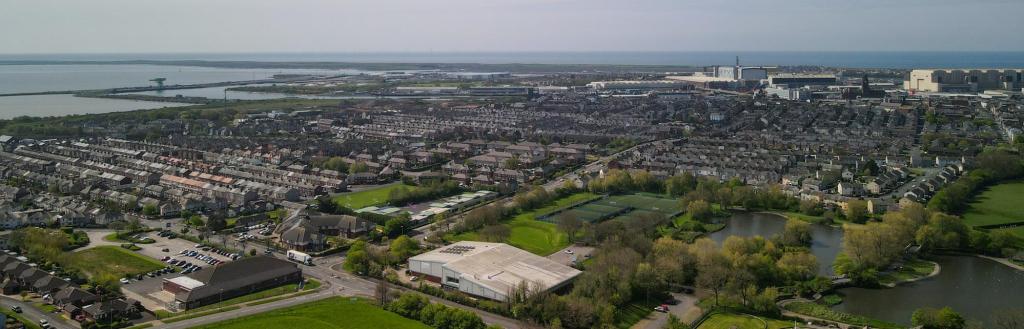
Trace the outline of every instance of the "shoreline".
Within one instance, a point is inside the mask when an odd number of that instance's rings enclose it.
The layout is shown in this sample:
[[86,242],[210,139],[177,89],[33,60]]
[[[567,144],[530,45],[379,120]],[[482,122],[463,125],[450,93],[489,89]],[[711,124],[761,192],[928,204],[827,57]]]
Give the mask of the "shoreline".
[[941,266],[938,262],[928,260],[924,260],[934,265],[933,271],[924,276],[917,277],[894,282],[887,284],[880,285],[887,288],[894,288],[900,285],[902,285],[915,282],[934,277],[941,273]]

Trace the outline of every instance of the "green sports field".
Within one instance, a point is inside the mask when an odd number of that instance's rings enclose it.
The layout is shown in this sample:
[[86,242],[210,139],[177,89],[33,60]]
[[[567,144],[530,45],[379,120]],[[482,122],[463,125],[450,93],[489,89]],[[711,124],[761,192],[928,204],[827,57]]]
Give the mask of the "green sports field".
[[380,205],[388,202],[391,191],[405,187],[411,189],[418,188],[414,186],[409,186],[398,183],[361,191],[341,194],[337,196],[333,199],[337,204],[354,210],[370,206]]
[[[547,214],[559,209],[595,198],[593,193],[578,193],[557,200],[550,205],[531,211],[518,214],[503,224],[509,227],[509,237],[505,242],[511,245],[538,255],[547,256],[569,246],[569,240],[567,235],[559,231],[554,223],[537,220],[536,217],[542,214]],[[449,241],[481,241],[476,231],[447,236]]]
[[417,321],[405,318],[372,305],[361,299],[354,300],[340,297],[333,297],[326,299],[272,311],[220,322],[193,328],[244,329],[252,328],[275,329],[291,329],[295,328],[310,329],[370,329],[383,328],[406,329],[428,329],[431,328]]
[[1019,181],[995,185],[988,188],[976,198],[964,216],[965,223],[971,226],[980,226],[999,225],[1017,223],[1021,224],[1016,228],[1008,228],[1007,230],[1016,234],[1024,239],[1024,229],[1019,228],[1024,225],[1024,182]]

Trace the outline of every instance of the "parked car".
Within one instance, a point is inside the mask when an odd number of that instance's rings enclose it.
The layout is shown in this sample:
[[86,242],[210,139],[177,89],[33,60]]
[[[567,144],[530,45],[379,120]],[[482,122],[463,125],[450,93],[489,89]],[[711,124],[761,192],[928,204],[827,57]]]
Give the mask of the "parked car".
[[17,306],[12,306],[10,310],[16,313],[22,313],[22,311],[21,307]]
[[668,312],[668,305],[663,305],[660,305],[654,308],[655,311],[666,313]]

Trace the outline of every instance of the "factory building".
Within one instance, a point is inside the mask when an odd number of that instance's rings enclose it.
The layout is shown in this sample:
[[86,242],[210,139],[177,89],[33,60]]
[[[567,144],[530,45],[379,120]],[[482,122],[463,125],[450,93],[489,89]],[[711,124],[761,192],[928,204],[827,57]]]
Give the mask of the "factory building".
[[1019,90],[1024,87],[1022,80],[1024,73],[1024,69],[973,69],[969,70],[951,69],[929,69],[925,70],[912,70],[908,79],[904,83],[904,89],[913,91],[928,92],[978,92],[988,90]]
[[408,269],[415,274],[442,285],[472,295],[499,301],[506,301],[510,292],[524,282],[539,290],[553,290],[564,286],[582,272],[571,267],[560,264],[551,260],[505,244],[468,241],[463,241],[409,258]]
[[587,86],[595,90],[645,90],[668,89],[689,89],[690,85],[681,81],[669,80],[631,80],[629,81],[604,81],[590,82]]

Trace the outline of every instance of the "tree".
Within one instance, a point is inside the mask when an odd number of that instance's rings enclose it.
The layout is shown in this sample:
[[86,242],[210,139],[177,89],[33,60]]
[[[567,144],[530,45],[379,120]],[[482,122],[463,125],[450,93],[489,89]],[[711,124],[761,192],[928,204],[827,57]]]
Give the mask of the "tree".
[[725,287],[733,273],[727,264],[724,263],[724,259],[719,261],[713,261],[709,264],[703,267],[696,278],[696,283],[698,287],[710,290],[713,292],[715,300],[715,307],[719,306],[719,295],[721,291]]
[[369,169],[368,165],[364,162],[360,162],[353,163],[349,168],[349,173],[352,174],[360,173],[369,171]]
[[347,271],[362,275],[367,275],[371,261],[366,249],[367,245],[365,241],[359,240],[352,244],[352,245],[347,253],[343,268]]
[[583,226],[583,222],[577,217],[570,212],[563,212],[558,216],[557,223],[557,228],[561,231],[567,234],[569,241],[572,242],[575,240],[576,235]]
[[914,325],[921,326],[925,329],[963,329],[966,325],[966,320],[959,314],[948,307],[941,308],[943,309],[925,308],[917,309],[912,316],[912,322]]
[[407,213],[403,213],[403,214],[397,217],[390,219],[386,221],[383,229],[385,235],[391,237],[407,233],[411,228],[411,221]]
[[855,223],[862,224],[866,222],[868,213],[867,208],[867,203],[862,200],[851,200],[847,202],[847,206],[845,210],[845,215],[847,219]]
[[786,223],[783,231],[780,237],[782,244],[786,246],[795,246],[806,247],[810,246],[812,242],[812,238],[810,224],[799,220],[789,219]]
[[143,207],[142,212],[144,215],[152,217],[152,216],[156,216],[160,214],[159,210],[156,205],[152,204],[148,204]]
[[218,231],[223,229],[227,227],[226,216],[220,212],[216,212],[218,213],[211,214],[207,221],[206,226],[210,231]]
[[804,200],[800,202],[800,211],[801,213],[813,216],[819,216],[823,214],[824,210],[820,202],[813,200]]
[[192,215],[188,220],[188,225],[195,227],[201,227],[205,225],[205,223],[200,215]]
[[392,262],[397,263],[403,262],[418,252],[420,248],[419,244],[416,240],[412,239],[405,235],[402,235],[391,241],[389,250],[390,254],[393,258]]
[[880,169],[877,163],[873,160],[868,160],[865,164],[863,170],[863,174],[867,176],[876,176],[880,173]]
[[687,210],[691,215],[693,219],[701,222],[705,222],[712,217],[712,213],[710,205],[706,201],[702,200],[691,201],[687,206]]
[[496,224],[487,226],[480,230],[479,234],[480,238],[486,241],[493,242],[500,242],[504,241],[509,237],[510,233],[510,229],[506,225],[502,224]]

